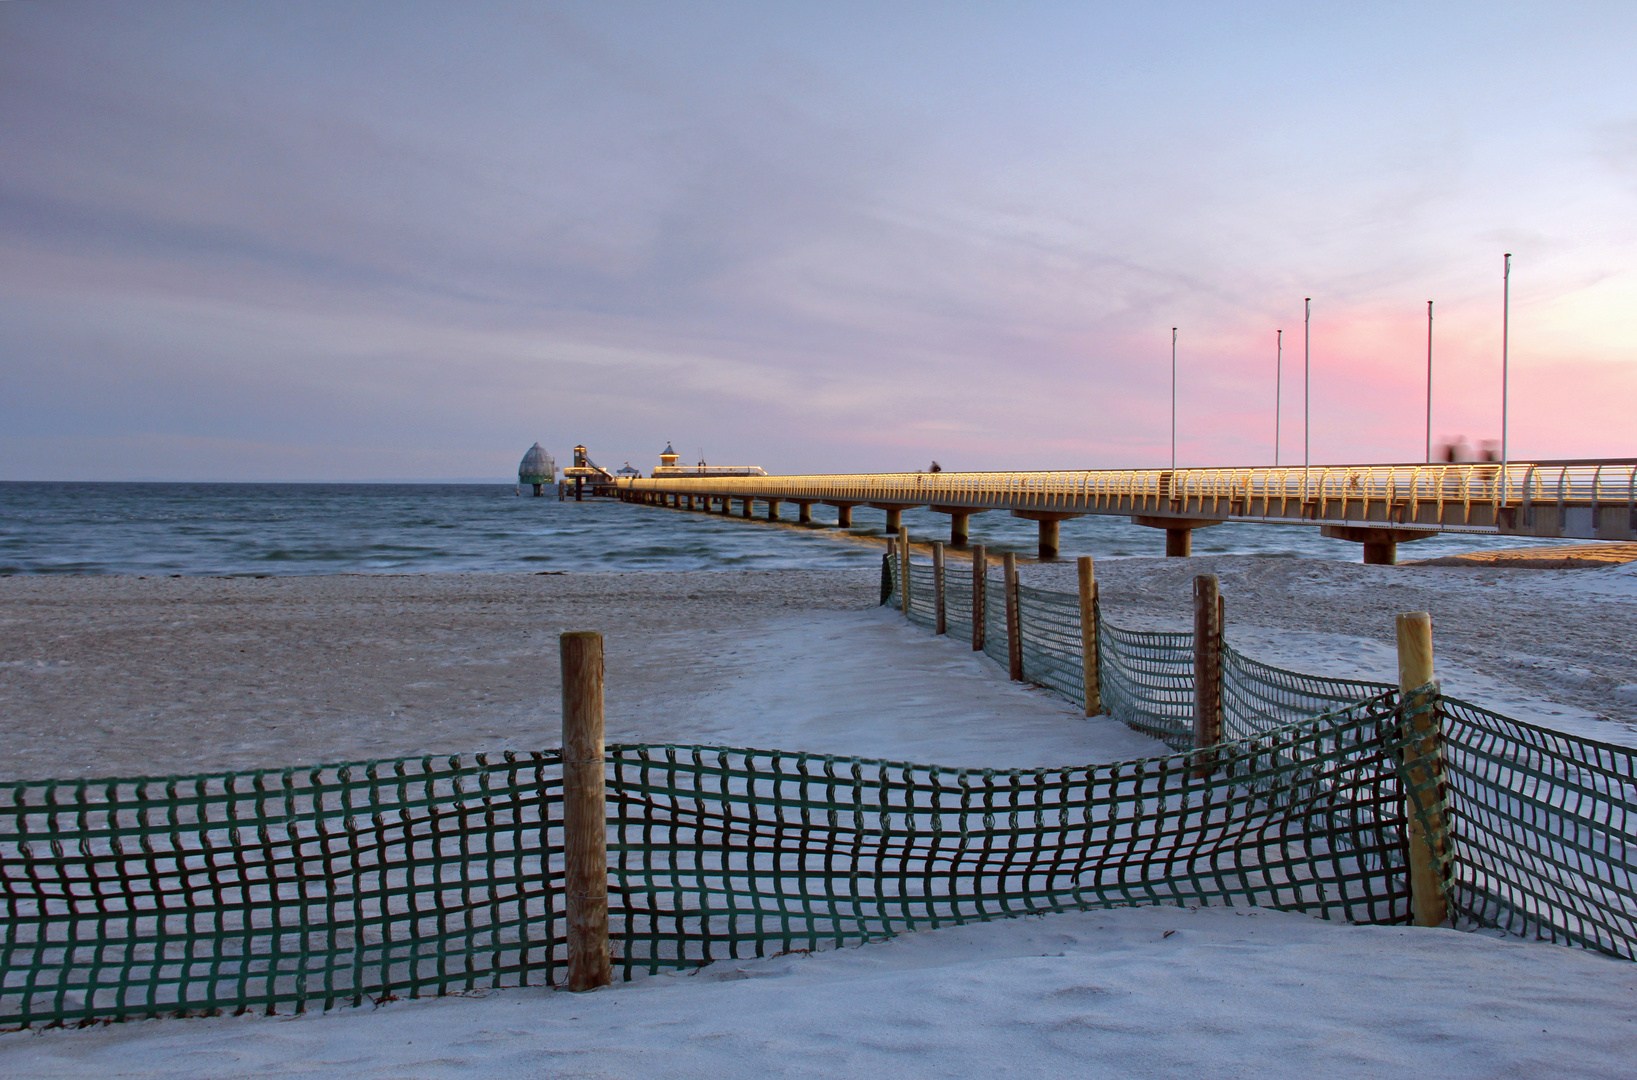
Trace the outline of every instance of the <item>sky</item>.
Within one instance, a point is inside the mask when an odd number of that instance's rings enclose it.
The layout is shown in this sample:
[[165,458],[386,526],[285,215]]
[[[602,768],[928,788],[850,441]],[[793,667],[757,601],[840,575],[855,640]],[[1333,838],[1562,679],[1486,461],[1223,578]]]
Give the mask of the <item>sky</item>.
[[1279,385],[1281,461],[1302,461],[1305,359],[1312,462],[1416,461],[1425,455],[1428,300],[1434,300],[1432,437],[1501,435],[1503,254],[1511,252],[1508,451],[1512,459],[1637,456],[1637,5],[1626,3],[749,3],[83,2],[9,0],[0,19],[0,480],[340,480],[511,477],[537,439],[564,461],[579,441],[604,465],[651,467],[668,440],[689,461],[760,464],[771,472],[1157,467],[1171,463],[1171,328],[1176,327],[1178,466],[1270,464]]

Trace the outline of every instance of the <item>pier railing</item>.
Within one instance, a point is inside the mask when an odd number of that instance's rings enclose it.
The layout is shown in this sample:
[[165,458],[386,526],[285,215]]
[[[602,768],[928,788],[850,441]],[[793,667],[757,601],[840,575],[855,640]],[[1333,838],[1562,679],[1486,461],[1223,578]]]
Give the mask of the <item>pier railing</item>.
[[1314,466],[1062,471],[841,474],[723,478],[621,479],[617,489],[636,495],[679,495],[848,505],[923,506],[960,511],[1013,510],[1028,513],[1109,514],[1188,519],[1202,523],[1225,520],[1620,540],[1637,539],[1637,459],[1600,461]]

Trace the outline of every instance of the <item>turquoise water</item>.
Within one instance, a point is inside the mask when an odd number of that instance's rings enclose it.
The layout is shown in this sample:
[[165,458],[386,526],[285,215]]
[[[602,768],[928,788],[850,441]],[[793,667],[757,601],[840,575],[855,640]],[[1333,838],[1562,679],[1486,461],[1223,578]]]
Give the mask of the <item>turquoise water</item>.
[[[862,506],[854,511],[855,529],[838,532],[833,508],[815,506],[815,527],[752,521],[595,499],[577,503],[515,495],[512,485],[366,484],[0,483],[0,574],[56,573],[222,575],[226,574],[411,573],[462,571],[566,571],[831,567],[874,565],[885,515]],[[1359,545],[1321,538],[1315,528],[1228,524],[1195,532],[1194,553],[1359,560]],[[1088,516],[1061,523],[1062,554],[1090,554],[1102,558],[1164,554],[1164,533],[1132,525],[1126,518]],[[1033,556],[1035,524],[991,511],[971,517],[972,541]],[[1494,537],[1442,536],[1400,547],[1405,560],[1514,543]],[[903,516],[915,539],[948,539],[948,517],[914,509]]]

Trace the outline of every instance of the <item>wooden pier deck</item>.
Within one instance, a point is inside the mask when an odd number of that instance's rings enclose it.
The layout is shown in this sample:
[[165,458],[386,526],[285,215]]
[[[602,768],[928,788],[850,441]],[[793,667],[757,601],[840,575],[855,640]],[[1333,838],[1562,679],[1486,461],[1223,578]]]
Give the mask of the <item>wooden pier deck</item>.
[[806,522],[815,503],[838,507],[841,526],[850,525],[852,508],[867,506],[885,511],[887,531],[896,531],[902,510],[921,506],[951,516],[950,544],[964,545],[970,514],[1001,510],[1040,523],[1040,557],[1055,557],[1059,521],[1088,514],[1128,516],[1137,524],[1167,531],[1167,555],[1188,555],[1192,530],[1231,521],[1318,527],[1328,536],[1362,543],[1366,563],[1394,563],[1397,544],[1443,532],[1614,541],[1637,541],[1637,458],[1499,463],[1364,465],[1125,470],[900,473],[623,479],[613,489],[624,500],[731,513],[736,500],[749,518],[756,502],[764,503],[768,517],[778,519],[780,503],[795,503]]

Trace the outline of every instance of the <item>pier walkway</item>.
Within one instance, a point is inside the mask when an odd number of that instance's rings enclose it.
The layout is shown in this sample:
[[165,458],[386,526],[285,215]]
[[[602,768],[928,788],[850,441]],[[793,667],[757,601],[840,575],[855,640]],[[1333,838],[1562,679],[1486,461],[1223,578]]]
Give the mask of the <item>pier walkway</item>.
[[1039,522],[1039,554],[1043,559],[1057,556],[1059,521],[1088,514],[1128,516],[1134,523],[1166,531],[1166,555],[1188,556],[1192,530],[1232,521],[1320,527],[1325,536],[1362,543],[1365,563],[1393,564],[1397,544],[1444,532],[1622,541],[1637,540],[1637,458],[1539,462],[1374,465],[1011,472],[958,472],[620,479],[613,491],[622,500],[731,514],[737,501],[743,517],[753,517],[755,502],[764,503],[767,518],[778,520],[782,502],[796,504],[801,522],[809,522],[814,503],[837,507],[839,527],[851,527],[851,510],[862,505],[886,512],[886,531],[896,532],[904,509],[923,507],[951,516],[950,544],[965,545],[970,514],[999,510]]

